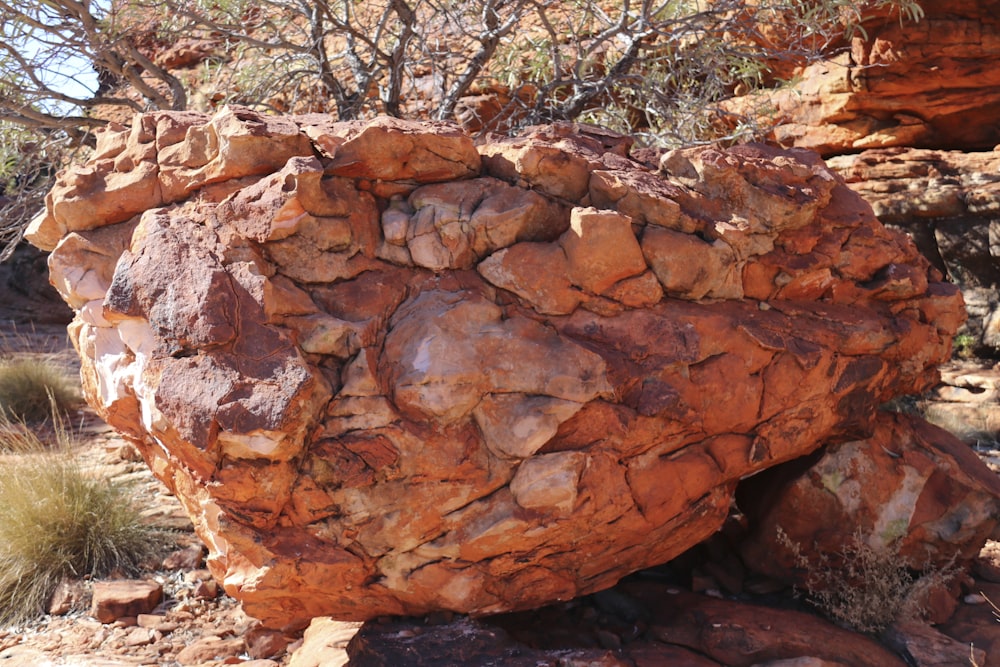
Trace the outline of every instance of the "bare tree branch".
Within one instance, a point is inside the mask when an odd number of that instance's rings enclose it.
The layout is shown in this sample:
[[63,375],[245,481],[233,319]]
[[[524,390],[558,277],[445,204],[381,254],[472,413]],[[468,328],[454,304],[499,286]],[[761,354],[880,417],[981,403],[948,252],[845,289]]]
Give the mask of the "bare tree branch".
[[[651,143],[669,144],[722,138],[732,140],[767,129],[763,113],[740,118],[724,105],[739,90],[779,84],[788,64],[800,65],[847,47],[851,30],[863,32],[868,11],[914,21],[922,14],[917,0],[639,0],[601,3],[594,0],[216,0],[0,0],[0,138],[16,126],[33,136],[17,140],[31,146],[79,145],[94,141],[91,130],[104,124],[108,109],[210,109],[232,101],[266,110],[331,112],[343,120],[379,114],[468,121],[473,131],[515,131],[527,124],[557,120],[590,122],[637,134]],[[183,72],[167,70],[159,50],[180,36],[215,44],[217,56]],[[0,235],[24,222],[23,205],[13,227],[0,218]],[[4,187],[17,191],[24,183],[7,181]],[[53,147],[45,159],[61,159]]]

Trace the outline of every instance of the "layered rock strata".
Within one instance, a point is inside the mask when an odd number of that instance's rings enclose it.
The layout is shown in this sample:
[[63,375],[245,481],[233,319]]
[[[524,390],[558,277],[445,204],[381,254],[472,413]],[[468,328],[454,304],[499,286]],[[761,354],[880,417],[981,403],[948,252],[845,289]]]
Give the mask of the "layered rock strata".
[[994,67],[1000,57],[1000,4],[995,0],[944,0],[919,3],[922,16],[918,21],[901,19],[898,14],[885,15],[884,8],[868,6],[859,8],[864,17],[863,28],[851,34],[838,55],[782,75],[784,79],[795,82],[792,86],[735,101],[735,109],[769,109],[776,124],[773,137],[784,145],[812,148],[826,155],[849,153],[872,148],[902,146],[975,150],[989,149],[1000,142],[1000,129],[995,122],[1000,105],[1000,68]]
[[885,224],[905,230],[914,240],[918,247],[951,281],[962,289],[969,316],[962,333],[969,337],[966,343],[970,350],[993,356],[1000,355],[1000,297],[997,292],[1000,277],[1000,151],[971,152],[896,148],[870,150],[854,155],[837,156],[828,160],[828,165],[871,205],[878,218]]
[[51,252],[51,278],[77,314],[69,330],[82,358],[85,395],[103,418],[134,439],[154,472],[178,494],[210,550],[211,571],[251,614],[276,627],[303,627],[314,615],[356,619],[447,610],[479,614],[532,607],[606,588],[631,571],[670,559],[716,531],[727,515],[739,479],[832,442],[863,438],[879,403],[932,386],[963,316],[961,297],[901,234],[882,227],[864,202],[811,153],[754,147],[675,150],[650,166],[631,159],[625,137],[559,125],[477,145],[449,126],[391,120],[339,123],[326,116],[270,117],[227,107],[213,116],[158,111],[102,133],[92,161],[63,173],[28,238]]

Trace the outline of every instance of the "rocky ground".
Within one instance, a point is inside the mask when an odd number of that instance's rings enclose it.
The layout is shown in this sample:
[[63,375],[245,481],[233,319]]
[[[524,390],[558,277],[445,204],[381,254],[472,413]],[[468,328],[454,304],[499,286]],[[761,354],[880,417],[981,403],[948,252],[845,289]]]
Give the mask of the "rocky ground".
[[[506,615],[479,622],[444,614],[421,619],[383,619],[365,626],[352,645],[356,665],[598,665],[602,666],[772,664],[800,645],[799,654],[825,654],[826,659],[808,664],[898,664],[883,646],[893,641],[916,658],[910,664],[1000,666],[1000,626],[988,601],[1000,599],[1000,545],[990,542],[972,579],[963,580],[959,608],[935,602],[943,635],[903,629],[879,643],[824,622],[774,582],[743,573],[725,539],[719,538],[669,565],[635,575],[610,591],[533,612]],[[103,623],[92,616],[90,601],[96,582],[78,582],[67,592],[73,608],[69,613],[47,615],[23,627],[0,629],[0,660],[4,665],[109,667],[123,665],[175,665],[334,666],[349,662],[345,647],[358,630],[358,624],[318,621],[302,639],[259,630],[234,599],[225,595],[204,568],[203,552],[177,500],[152,476],[133,448],[85,408],[76,418],[77,454],[82,465],[110,481],[131,483],[149,519],[174,531],[178,549],[142,577],[162,585],[164,599],[148,613],[128,615]],[[0,349],[43,356],[75,373],[76,358],[65,336],[66,313],[59,301],[27,283],[40,269],[36,258],[0,268],[8,296],[0,301]],[[947,412],[968,423],[970,395],[978,416],[984,414],[984,395],[994,391],[994,368],[970,363],[946,370],[952,384],[939,390],[935,404],[953,407]],[[993,440],[979,437],[975,449],[999,473],[1000,455]],[[769,604],[768,613],[761,615],[759,604]]]

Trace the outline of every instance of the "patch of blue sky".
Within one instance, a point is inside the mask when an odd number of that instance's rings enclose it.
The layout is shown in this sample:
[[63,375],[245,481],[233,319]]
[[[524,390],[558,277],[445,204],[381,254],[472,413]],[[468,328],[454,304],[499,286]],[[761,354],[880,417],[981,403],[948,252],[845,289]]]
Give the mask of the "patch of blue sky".
[[50,4],[38,3],[34,12],[22,9],[28,20],[6,22],[0,29],[0,37],[14,53],[0,53],[0,68],[6,81],[19,81],[22,89],[11,93],[21,93],[25,102],[48,113],[74,113],[79,112],[72,100],[86,100],[94,96],[98,88],[98,75],[85,51],[86,45],[81,43],[77,25],[70,19],[53,12]]

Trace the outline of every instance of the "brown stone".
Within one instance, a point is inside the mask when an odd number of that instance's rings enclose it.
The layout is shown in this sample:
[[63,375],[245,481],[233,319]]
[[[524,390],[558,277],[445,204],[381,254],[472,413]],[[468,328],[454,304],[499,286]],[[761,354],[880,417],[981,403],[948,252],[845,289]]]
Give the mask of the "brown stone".
[[602,294],[620,281],[641,274],[647,270],[647,265],[631,227],[631,218],[617,213],[605,212],[592,208],[574,208],[570,215],[570,228],[559,239],[567,258],[567,273],[572,283],[594,294]]
[[137,626],[154,630],[164,633],[168,633],[172,632],[178,628],[178,624],[167,620],[164,615],[154,614],[144,614],[140,613],[136,617]]
[[410,181],[421,183],[456,180],[477,175],[480,170],[480,157],[469,136],[444,123],[434,125],[387,117],[378,118],[373,121],[334,123],[330,117],[317,115],[304,118],[303,132],[312,139],[317,148],[332,159],[326,167],[326,173],[353,178],[388,181]]
[[[752,569],[805,586],[810,586],[794,553],[797,544],[806,558],[831,559],[823,563],[813,559],[805,569],[815,572],[824,567],[839,568],[851,549],[864,548],[891,556],[914,570],[944,569],[975,557],[994,528],[1000,505],[1000,481],[966,445],[947,432],[911,416],[883,412],[874,419],[874,433],[867,439],[829,445],[816,460],[806,463],[796,462],[772,469],[745,484],[739,497],[740,505],[751,518],[755,529],[743,545],[744,558]],[[844,544],[844,536],[853,533],[856,545]]]
[[161,601],[163,594],[162,584],[152,581],[120,580],[94,582],[91,615],[102,623],[110,623],[124,617],[150,613]]
[[708,296],[724,296],[723,286],[733,278],[727,272],[733,260],[732,249],[720,240],[710,244],[693,235],[654,227],[647,230],[642,239],[643,252],[648,258],[650,267],[662,285],[666,295],[682,298],[698,299]]
[[222,661],[239,656],[244,650],[244,641],[240,638],[232,638],[226,639],[210,635],[199,639],[178,652],[175,658],[178,664],[183,666],[198,665],[205,663]]
[[345,648],[357,632],[361,624],[342,622],[326,617],[317,617],[312,620],[304,632],[302,644],[290,655],[289,667],[337,667],[348,664],[349,658]]
[[937,665],[985,665],[987,654],[981,648],[950,638],[926,624],[915,622],[893,624],[882,635],[882,642],[903,656],[912,664],[922,667],[929,667]]
[[[475,145],[451,126],[393,120],[335,123],[328,116],[266,117],[229,107],[213,116],[154,114],[134,122],[159,163],[162,199],[124,222],[109,208],[108,228],[68,232],[52,256],[53,281],[80,312],[70,330],[81,356],[84,393],[101,416],[132,437],[151,470],[175,492],[209,549],[207,564],[215,579],[268,628],[300,629],[317,615],[349,619],[446,611],[480,615],[539,606],[605,589],[632,571],[671,559],[719,530],[740,479],[866,432],[881,402],[931,387],[962,317],[960,297],[902,235],[885,230],[862,201],[812,154],[754,146],[673,150],[651,167],[628,158],[629,138],[563,124]],[[127,154],[130,138],[103,139],[101,160],[68,170],[60,188],[80,169],[111,179],[109,156]],[[993,519],[975,513],[970,534],[983,536]],[[948,538],[916,527],[915,543]]]
[[540,313],[548,315],[565,315],[573,312],[584,298],[580,290],[573,286],[568,276],[568,263],[563,249],[559,245],[525,242],[500,250],[482,261],[477,268],[481,275],[492,284],[515,294]]
[[264,659],[281,657],[294,639],[281,632],[257,626],[253,626],[243,634],[247,654],[254,659]]
[[47,608],[47,612],[52,615],[63,615],[74,609],[85,607],[86,591],[83,581],[64,579],[57,584],[50,597]]
[[[469,269],[497,250],[521,241],[549,241],[557,237],[566,227],[565,215],[560,207],[534,192],[515,187],[493,178],[478,178],[467,181],[423,186],[415,190],[408,198],[407,209],[412,210],[411,216],[396,223],[384,215],[383,224],[387,240],[401,246],[404,241],[413,264],[436,271],[447,269]],[[400,224],[399,231],[390,231],[394,224]]]
[[866,8],[864,30],[854,31],[840,56],[791,71],[781,78],[798,81],[797,85],[736,102],[735,108],[773,108],[778,120],[773,135],[780,143],[811,148],[825,154],[856,152],[868,148],[902,146],[986,149],[1000,143],[1000,134],[994,121],[1000,98],[1000,72],[990,65],[1000,54],[1000,26],[995,2],[944,1],[920,4],[922,18],[917,22],[886,17],[882,11]]
[[201,544],[195,544],[188,547],[172,552],[165,557],[162,564],[163,569],[172,570],[195,570],[203,567],[204,559],[204,550]]
[[238,106],[226,106],[211,117],[184,117],[184,123],[191,123],[184,130],[183,141],[175,135],[165,135],[161,126],[157,127],[157,160],[159,167],[159,184],[163,202],[173,202],[184,198],[193,191],[215,183],[271,173],[281,168],[294,156],[311,156],[311,145],[296,123],[282,117],[261,115]]
[[628,592],[647,605],[653,615],[649,633],[659,641],[685,647],[731,667],[749,667],[774,661],[793,660],[805,657],[856,667],[901,667],[907,663],[869,637],[840,628],[812,614],[798,611],[758,607],[754,605],[679,592],[654,598],[658,590],[640,585],[627,586]]
[[531,132],[515,138],[505,138],[490,142],[480,147],[485,173],[515,184],[526,183],[533,189],[553,198],[578,203],[588,192],[591,171],[596,167],[604,166],[601,159],[606,149],[601,142],[590,137],[573,137],[568,127],[555,126],[550,128],[537,128]]
[[982,579],[994,583],[1000,583],[1000,541],[988,540],[974,562],[973,566],[975,574]]

